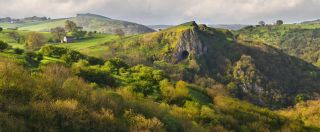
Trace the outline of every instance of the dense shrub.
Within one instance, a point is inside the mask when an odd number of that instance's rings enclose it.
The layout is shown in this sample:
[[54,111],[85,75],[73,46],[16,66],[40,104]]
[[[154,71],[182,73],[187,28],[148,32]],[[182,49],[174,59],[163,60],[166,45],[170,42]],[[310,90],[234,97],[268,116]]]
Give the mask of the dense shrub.
[[109,72],[106,72],[96,67],[88,67],[80,69],[79,73],[77,73],[77,75],[83,78],[87,81],[92,82],[94,82],[101,85],[106,86],[116,86],[116,84],[115,80]]
[[10,47],[9,46],[7,43],[6,43],[0,40],[0,51],[2,51]]
[[42,58],[43,60],[43,56],[42,54],[30,51],[29,51],[25,53],[24,56],[24,57],[26,61],[26,65],[30,67],[38,67],[41,62]]
[[14,53],[19,54],[20,55],[24,53],[24,50],[19,48],[14,48]]

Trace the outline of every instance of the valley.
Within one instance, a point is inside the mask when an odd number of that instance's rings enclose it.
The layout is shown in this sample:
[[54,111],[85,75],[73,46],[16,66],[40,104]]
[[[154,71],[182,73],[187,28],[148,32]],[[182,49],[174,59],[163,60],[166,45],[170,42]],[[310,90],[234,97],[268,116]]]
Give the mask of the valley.
[[[310,23],[255,26],[235,25],[221,25],[215,28],[192,21],[174,26],[164,25],[148,26],[113,19],[95,14],[79,14],[75,17],[60,19],[47,19],[35,17],[27,19],[21,19],[18,23],[0,22],[0,82],[0,131],[157,131],[183,131],[200,132],[215,131],[219,132],[236,131],[244,132],[279,131],[306,131],[315,132],[320,131],[319,123],[320,83],[319,33],[320,24],[314,22]],[[160,28],[160,32],[153,30]]]

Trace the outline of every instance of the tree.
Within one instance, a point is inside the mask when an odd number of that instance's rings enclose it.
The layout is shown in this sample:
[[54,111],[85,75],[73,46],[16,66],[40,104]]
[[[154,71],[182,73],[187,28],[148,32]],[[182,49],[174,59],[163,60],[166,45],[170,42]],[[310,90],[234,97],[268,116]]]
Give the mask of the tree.
[[257,23],[261,26],[265,26],[267,24],[263,21],[259,21],[259,23]]
[[76,37],[74,38],[79,39],[84,38],[87,32],[85,31],[83,31],[79,30],[81,31],[75,30],[73,31],[71,32],[73,33],[71,33],[73,37]]
[[4,30],[2,29],[4,28],[0,27],[0,32]]
[[121,37],[122,37],[126,34],[125,33],[122,29],[115,29],[114,32],[115,34]]
[[183,81],[179,81],[177,82],[175,88],[176,86],[175,95],[176,93],[176,98],[183,98],[187,97],[189,93],[187,85],[187,83]]
[[8,44],[0,40],[0,51],[2,51],[8,48],[10,46]]
[[283,20],[277,20],[276,23],[276,25],[283,25],[284,24]]
[[27,42],[26,44],[28,48],[33,49],[40,48],[44,43],[44,39],[43,35],[36,32],[30,32],[27,36]]
[[90,32],[87,33],[87,36],[91,38],[91,36],[92,38],[94,33],[90,31]]
[[20,34],[15,31],[11,32],[8,33],[9,37],[10,37],[16,41],[18,43],[20,43],[20,40],[21,36],[19,35]]
[[65,20],[65,29],[68,33],[69,32],[77,31],[77,27],[76,23],[72,22],[74,21],[67,20],[66,22]]
[[60,27],[55,27],[57,28],[52,28],[51,31],[51,33],[55,41],[61,41],[61,43],[63,39],[66,35],[66,32],[64,28]]

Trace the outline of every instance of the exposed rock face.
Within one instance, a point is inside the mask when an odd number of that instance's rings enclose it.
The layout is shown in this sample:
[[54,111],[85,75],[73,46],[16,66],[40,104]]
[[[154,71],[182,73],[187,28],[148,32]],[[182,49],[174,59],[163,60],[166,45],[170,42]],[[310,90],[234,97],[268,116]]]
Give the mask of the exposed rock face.
[[206,53],[208,49],[207,48],[204,44],[200,39],[197,33],[197,27],[193,28],[195,29],[191,29],[182,33],[182,34],[179,41],[178,42],[177,50],[175,54],[175,55],[178,59],[178,62],[185,59],[190,55],[198,57]]

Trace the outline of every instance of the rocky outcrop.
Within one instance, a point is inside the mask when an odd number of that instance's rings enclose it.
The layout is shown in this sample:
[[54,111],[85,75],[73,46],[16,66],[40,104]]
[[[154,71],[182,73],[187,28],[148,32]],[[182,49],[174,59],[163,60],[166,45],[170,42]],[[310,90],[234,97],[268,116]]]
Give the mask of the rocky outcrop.
[[189,56],[190,55],[198,57],[206,53],[208,49],[207,47],[201,40],[197,33],[197,27],[192,28],[194,29],[190,29],[182,33],[180,38],[178,41],[177,50],[175,54],[175,55],[178,59],[177,58],[178,62],[188,58]]

